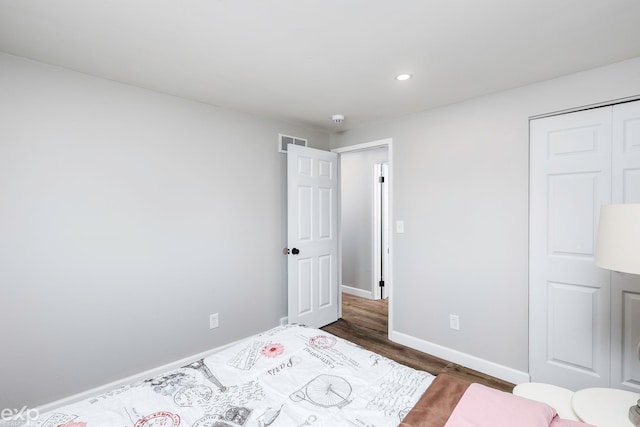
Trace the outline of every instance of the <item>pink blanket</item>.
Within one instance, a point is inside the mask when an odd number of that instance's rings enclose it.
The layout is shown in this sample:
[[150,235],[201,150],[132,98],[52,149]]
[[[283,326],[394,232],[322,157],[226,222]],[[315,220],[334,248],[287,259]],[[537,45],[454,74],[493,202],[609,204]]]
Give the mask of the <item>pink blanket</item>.
[[469,386],[446,422],[445,427],[511,427],[515,426],[522,427],[594,427],[580,422],[560,419],[554,409],[546,404],[517,396],[474,383]]

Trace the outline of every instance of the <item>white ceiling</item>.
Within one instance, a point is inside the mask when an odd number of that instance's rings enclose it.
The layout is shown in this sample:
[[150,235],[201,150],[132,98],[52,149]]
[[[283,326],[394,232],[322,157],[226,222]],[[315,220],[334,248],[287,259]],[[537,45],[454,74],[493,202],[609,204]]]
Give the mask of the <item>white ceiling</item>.
[[[94,75],[216,105],[333,132],[531,83],[640,56],[640,0],[0,0],[0,50]],[[405,82],[394,81],[395,74],[410,72],[415,78]],[[331,114],[344,114],[347,120],[340,126],[330,121]]]

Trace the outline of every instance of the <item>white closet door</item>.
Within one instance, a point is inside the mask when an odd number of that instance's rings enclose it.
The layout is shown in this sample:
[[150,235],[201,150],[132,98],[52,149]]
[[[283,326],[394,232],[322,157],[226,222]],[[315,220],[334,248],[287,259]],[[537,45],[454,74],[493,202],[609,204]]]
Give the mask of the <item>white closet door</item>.
[[[640,341],[640,276],[636,275],[613,272],[611,278],[612,320],[611,353],[611,387],[625,389],[640,392],[640,365],[637,348]],[[640,101],[630,103],[620,104],[613,107],[612,184],[612,203],[640,203]]]
[[594,254],[600,205],[611,203],[611,108],[607,107],[546,118],[531,121],[530,240],[530,370],[532,381],[552,383],[572,389],[610,385],[610,272],[594,266]]

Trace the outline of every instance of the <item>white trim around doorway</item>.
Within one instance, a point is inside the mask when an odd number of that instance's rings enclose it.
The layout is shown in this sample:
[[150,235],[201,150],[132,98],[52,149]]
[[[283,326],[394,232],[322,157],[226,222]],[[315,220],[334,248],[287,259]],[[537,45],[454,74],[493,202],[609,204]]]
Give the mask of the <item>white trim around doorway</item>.
[[[390,184],[388,188],[388,199],[389,203],[388,210],[390,229],[393,222],[393,177],[394,173],[393,160],[393,138],[387,138],[369,142],[332,149],[331,151],[338,154],[382,147],[387,147],[388,153],[389,174],[388,179]],[[340,193],[338,196],[338,247],[338,273],[340,280],[340,288],[342,291],[342,285],[341,281],[342,275],[342,233],[340,215],[341,210],[340,201]],[[393,284],[393,238],[394,233],[390,231],[388,244],[390,253],[388,269],[388,282]],[[393,286],[392,284],[388,290],[389,309],[388,316],[388,336],[393,330]],[[339,301],[339,316],[342,317],[342,299],[340,296]]]

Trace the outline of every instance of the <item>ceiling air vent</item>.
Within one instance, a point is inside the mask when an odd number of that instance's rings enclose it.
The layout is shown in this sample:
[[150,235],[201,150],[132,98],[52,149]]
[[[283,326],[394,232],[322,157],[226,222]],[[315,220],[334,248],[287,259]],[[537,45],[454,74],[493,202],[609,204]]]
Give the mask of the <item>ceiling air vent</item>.
[[293,144],[301,146],[307,146],[307,139],[292,136],[281,134],[279,134],[278,143],[278,151],[282,153],[286,153],[288,144]]

